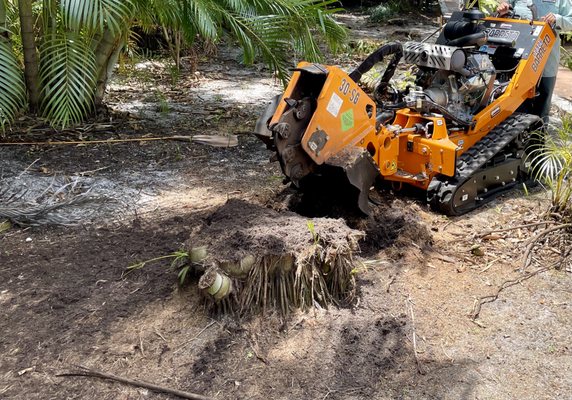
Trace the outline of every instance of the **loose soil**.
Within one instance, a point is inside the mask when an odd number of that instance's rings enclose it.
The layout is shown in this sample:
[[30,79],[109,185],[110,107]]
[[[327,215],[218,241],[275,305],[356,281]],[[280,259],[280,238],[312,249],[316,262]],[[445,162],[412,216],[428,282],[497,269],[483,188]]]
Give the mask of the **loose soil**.
[[[127,266],[181,249],[193,230],[208,222],[206,217],[230,198],[278,209],[292,208],[304,215],[308,208],[298,208],[296,194],[282,185],[280,167],[267,161],[270,155],[254,137],[240,133],[238,148],[215,149],[195,144],[165,142],[63,147],[2,147],[0,182],[10,181],[10,188],[19,192],[41,193],[54,177],[85,180],[85,188],[114,199],[118,207],[89,213],[91,217],[80,226],[16,228],[0,234],[0,399],[167,399],[172,397],[105,381],[78,377],[57,377],[77,364],[222,399],[567,399],[572,391],[572,348],[568,340],[572,321],[572,275],[555,269],[504,291],[497,301],[484,306],[477,324],[467,318],[476,298],[495,292],[499,284],[518,275],[523,243],[532,233],[522,229],[484,241],[475,235],[492,228],[512,226],[529,221],[546,208],[547,196],[541,189],[529,194],[517,190],[464,217],[449,219],[431,212],[417,198],[384,191],[372,217],[365,219],[338,211],[350,227],[364,231],[361,258],[355,268],[360,294],[353,307],[321,309],[290,315],[286,320],[271,312],[241,319],[211,314],[197,288],[198,276],[181,288],[167,261],[126,274]],[[117,129],[90,132],[92,138],[182,134],[195,132],[219,134],[249,131],[265,100],[281,89],[267,72],[241,66],[223,53],[219,63],[198,65],[199,76],[184,71],[174,89],[165,68],[156,80],[151,72],[143,85],[141,75],[121,74],[109,94],[113,108],[130,113]],[[152,115],[156,100],[141,108],[141,95],[163,93],[172,109]],[[349,17],[362,30],[369,30],[362,17]],[[475,256],[470,248],[479,244],[485,256]],[[78,139],[81,131],[67,133]]]
[[359,239],[363,236],[362,232],[349,228],[343,219],[321,218],[309,219],[289,211],[278,212],[266,207],[236,199],[232,199],[207,217],[204,224],[192,234],[187,245],[188,250],[195,247],[207,246],[208,251],[207,261],[211,262],[220,263],[228,262],[235,263],[248,256],[281,256],[287,254],[294,256],[308,252],[308,248],[315,244],[320,244],[328,249],[342,248],[355,249]]

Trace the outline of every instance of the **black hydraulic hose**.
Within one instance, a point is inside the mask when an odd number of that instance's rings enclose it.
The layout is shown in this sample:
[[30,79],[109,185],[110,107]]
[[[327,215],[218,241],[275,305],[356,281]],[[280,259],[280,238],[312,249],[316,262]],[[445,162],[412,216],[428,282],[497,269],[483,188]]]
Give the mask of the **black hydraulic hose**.
[[401,102],[400,102],[392,104],[384,104],[383,107],[384,108],[386,109],[393,110],[399,109],[407,107],[407,103],[403,101]]
[[488,42],[489,42],[495,45],[503,46],[514,47],[516,42],[513,40],[508,39],[504,38],[494,38],[490,37],[492,38],[488,38]]
[[382,46],[377,50],[366,58],[355,70],[350,73],[350,78],[356,83],[360,81],[363,75],[372,69],[376,64],[380,62],[386,57],[393,54],[393,58],[389,64],[381,80],[381,84],[387,84],[395,72],[398,63],[403,55],[403,49],[400,43],[393,42]]
[[480,39],[482,39],[486,38],[486,32],[482,31],[483,32],[479,32],[472,34],[468,35],[452,40],[447,43],[448,46],[453,46],[458,47],[469,46],[477,44]]

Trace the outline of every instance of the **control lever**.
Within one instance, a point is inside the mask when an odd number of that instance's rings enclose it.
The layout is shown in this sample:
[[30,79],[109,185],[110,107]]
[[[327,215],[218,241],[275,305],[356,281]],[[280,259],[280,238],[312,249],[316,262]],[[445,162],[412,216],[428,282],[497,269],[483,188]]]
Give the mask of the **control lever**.
[[501,15],[501,14],[499,11],[492,15],[497,18],[506,17],[510,19],[514,17],[515,16],[514,9],[512,5],[509,5],[509,9],[506,13]]

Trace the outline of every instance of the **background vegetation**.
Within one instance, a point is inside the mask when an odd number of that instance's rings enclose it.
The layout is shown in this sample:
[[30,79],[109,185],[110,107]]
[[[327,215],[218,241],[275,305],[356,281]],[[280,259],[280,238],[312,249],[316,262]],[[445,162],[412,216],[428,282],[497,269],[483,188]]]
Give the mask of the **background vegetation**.
[[63,127],[81,121],[102,103],[107,83],[120,54],[135,27],[160,30],[177,67],[180,63],[181,48],[200,38],[215,43],[228,36],[242,48],[242,62],[249,64],[260,58],[274,69],[280,79],[286,80],[293,52],[309,60],[319,60],[321,56],[319,44],[323,41],[330,50],[337,50],[346,38],[346,31],[332,19],[332,14],[338,11],[335,0],[63,0],[0,0],[0,127],[2,131],[23,108],[47,118],[54,126]]

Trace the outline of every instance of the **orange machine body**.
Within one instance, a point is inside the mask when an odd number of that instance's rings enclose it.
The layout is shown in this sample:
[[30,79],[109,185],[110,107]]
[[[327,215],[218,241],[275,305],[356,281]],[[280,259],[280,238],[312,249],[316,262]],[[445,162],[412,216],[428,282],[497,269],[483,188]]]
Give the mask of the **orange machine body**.
[[[530,56],[519,61],[514,74],[504,93],[474,116],[472,125],[465,129],[448,126],[444,117],[437,114],[424,115],[410,108],[398,110],[392,123],[388,125],[376,124],[376,104],[343,70],[330,66],[319,66],[326,71],[323,86],[317,99],[316,109],[301,142],[303,149],[318,166],[327,163],[328,159],[348,146],[357,146],[367,149],[377,166],[382,177],[386,180],[410,184],[425,189],[437,174],[455,176],[457,158],[518,109],[525,100],[535,96],[536,87],[556,39],[554,31],[543,22],[487,18],[487,20],[516,24],[530,24],[532,29],[538,29],[538,35]],[[293,74],[290,84],[283,95],[283,99],[292,98],[300,89],[298,84],[302,73],[298,71]],[[288,105],[282,100],[269,124],[277,123]],[[313,138],[317,132],[328,135],[319,147]],[[417,134],[412,128],[421,123],[430,134]],[[304,62],[299,65],[299,69],[313,65]]]

